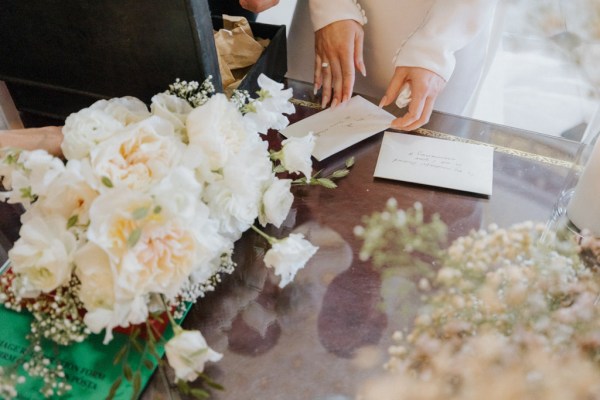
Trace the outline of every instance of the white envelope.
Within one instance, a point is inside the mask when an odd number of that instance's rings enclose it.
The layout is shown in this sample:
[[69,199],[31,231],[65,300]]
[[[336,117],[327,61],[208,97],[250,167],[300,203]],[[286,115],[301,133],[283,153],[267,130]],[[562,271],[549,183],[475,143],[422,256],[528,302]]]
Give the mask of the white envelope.
[[345,103],[339,105],[334,109],[329,108],[290,125],[281,132],[285,137],[302,137],[312,131],[315,136],[315,147],[312,155],[320,161],[378,133],[390,127],[392,120],[396,118],[390,113],[382,109],[360,96],[355,96]]
[[374,175],[376,177],[409,182],[476,193],[491,196],[493,179],[493,148],[489,146],[458,142],[388,131],[384,135]]

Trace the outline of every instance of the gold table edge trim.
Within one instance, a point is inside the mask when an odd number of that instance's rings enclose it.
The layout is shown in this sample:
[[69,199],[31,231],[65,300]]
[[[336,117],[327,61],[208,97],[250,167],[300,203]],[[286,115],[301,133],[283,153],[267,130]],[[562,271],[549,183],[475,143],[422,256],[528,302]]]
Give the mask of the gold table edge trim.
[[[450,134],[423,128],[418,128],[415,132],[421,135],[466,143],[482,145],[492,147],[496,151],[514,156],[532,160],[551,165],[568,168],[573,168],[573,163],[572,162],[519,150],[507,147],[483,142],[459,137]],[[291,103],[301,106],[314,109],[320,109],[322,108],[320,104],[305,100],[291,98]]]

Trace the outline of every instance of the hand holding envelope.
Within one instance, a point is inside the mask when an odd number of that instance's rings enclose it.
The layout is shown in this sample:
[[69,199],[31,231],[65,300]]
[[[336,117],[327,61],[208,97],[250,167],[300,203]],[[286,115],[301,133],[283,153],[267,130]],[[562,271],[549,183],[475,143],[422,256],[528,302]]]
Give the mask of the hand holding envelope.
[[[493,175],[493,147],[452,141],[399,132],[385,132],[381,146],[374,176],[376,177],[423,184],[491,196]],[[358,95],[333,109],[329,108],[289,126],[280,133],[286,137],[302,137],[311,132],[315,135],[315,146],[312,154],[319,162],[359,142],[388,129],[395,116]],[[410,88],[405,94],[410,98]]]

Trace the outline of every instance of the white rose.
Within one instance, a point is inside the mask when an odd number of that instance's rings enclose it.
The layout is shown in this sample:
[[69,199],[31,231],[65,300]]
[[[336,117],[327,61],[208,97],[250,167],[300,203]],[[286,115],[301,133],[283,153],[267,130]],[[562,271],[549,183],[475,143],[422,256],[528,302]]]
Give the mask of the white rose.
[[184,143],[188,142],[187,134],[185,124],[187,117],[193,108],[187,101],[174,95],[172,95],[165,93],[160,93],[152,97],[151,102],[151,110],[152,114],[159,116],[170,122],[173,126],[176,134],[181,138]]
[[291,207],[294,198],[290,190],[292,181],[289,179],[282,179],[274,178],[274,179],[263,195],[262,202],[261,212],[259,216],[259,221],[262,226],[270,223],[279,228],[287,216]]
[[241,114],[235,106],[229,102],[224,94],[215,94],[203,105],[194,109],[188,116],[186,123],[189,143],[202,152],[199,156],[209,159],[210,170],[218,170],[227,164],[231,158],[241,150],[247,142],[248,133]]
[[173,338],[166,343],[165,348],[166,355],[170,366],[174,369],[177,380],[194,381],[204,369],[205,363],[209,361],[214,362],[219,361],[222,357],[222,355],[209,348],[202,334],[198,331],[179,330]]
[[319,249],[306,240],[302,234],[292,234],[288,237],[275,243],[269,251],[265,254],[264,261],[267,266],[275,269],[275,273],[281,277],[279,285],[282,288],[292,281],[297,271],[304,267],[307,262],[316,252]]
[[13,272],[26,276],[29,284],[35,289],[48,293],[65,284],[70,280],[73,264],[73,258],[77,243],[77,239],[67,228],[67,220],[59,215],[46,215],[40,212],[34,207],[27,212],[23,219],[25,221],[20,230],[20,237],[9,252],[9,257],[12,262]]
[[124,127],[124,123],[102,110],[98,110],[87,108],[76,113],[72,114],[66,119],[64,127],[62,128],[63,136],[63,141],[61,145],[62,151],[66,159],[81,159],[88,156],[91,150],[99,143],[105,140],[116,132]]
[[311,155],[315,145],[315,140],[313,135],[310,133],[302,137],[290,137],[282,142],[281,159],[281,163],[286,170],[293,173],[301,172],[308,180],[312,175],[312,164]]
[[178,162],[184,145],[174,134],[172,125],[159,117],[153,116],[145,120],[129,126],[114,136],[95,147],[91,152],[91,164],[97,176],[108,178],[115,187],[126,186],[132,188],[143,188],[148,187],[165,177]]

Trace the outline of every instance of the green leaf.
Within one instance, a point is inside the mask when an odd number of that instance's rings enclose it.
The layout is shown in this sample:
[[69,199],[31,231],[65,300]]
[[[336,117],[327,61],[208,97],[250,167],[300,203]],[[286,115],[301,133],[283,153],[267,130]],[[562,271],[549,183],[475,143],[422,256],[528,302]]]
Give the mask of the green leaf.
[[153,213],[155,214],[159,214],[162,210],[162,207],[159,205],[158,205],[153,209]]
[[132,399],[137,399],[139,395],[141,388],[141,374],[139,370],[135,373],[133,380],[133,390]]
[[190,390],[190,388],[187,382],[183,380],[177,380],[177,382],[176,382],[179,392],[183,393],[184,394],[189,394]]
[[199,399],[205,399],[209,397],[210,395],[208,392],[202,389],[196,388],[189,390],[189,394],[193,396],[194,398]]
[[132,218],[135,220],[140,220],[146,217],[149,211],[149,208],[147,207],[142,207],[135,209],[132,213]]
[[131,381],[133,377],[133,373],[131,367],[128,365],[130,364],[124,364],[123,368],[123,372],[124,376],[127,381]]
[[286,171],[285,167],[282,165],[278,165],[274,167],[273,170],[274,173],[281,173]]
[[331,179],[325,178],[320,178],[316,180],[317,184],[327,188],[332,189],[336,188],[337,186]]
[[344,177],[348,175],[350,171],[348,169],[344,169],[342,170],[338,170],[333,172],[331,176],[331,178],[335,179],[339,179]]
[[77,214],[70,217],[67,222],[67,229],[68,229],[76,225],[78,221],[78,216]]
[[137,340],[132,340],[131,343],[137,352],[141,354],[144,353],[144,349],[143,348]]
[[144,366],[149,370],[152,371],[154,368],[154,363],[148,359],[144,359],[143,362]]
[[105,186],[109,188],[113,188],[114,186],[112,182],[109,177],[103,176],[101,179],[101,181]]
[[32,194],[32,190],[30,186],[22,188],[20,190],[21,197],[26,198],[24,199],[34,200],[35,198],[36,197]]
[[106,400],[112,400],[116,394],[116,392],[120,386],[122,382],[122,378],[120,375],[113,383],[106,398]]
[[127,345],[123,345],[119,351],[118,351],[113,360],[113,365],[116,365],[121,362],[121,361],[127,350],[129,346]]
[[127,246],[131,248],[135,246],[141,237],[142,229],[138,227],[132,231],[127,240]]
[[353,157],[349,157],[351,158],[346,159],[345,164],[346,168],[351,168],[355,163],[355,158]]

